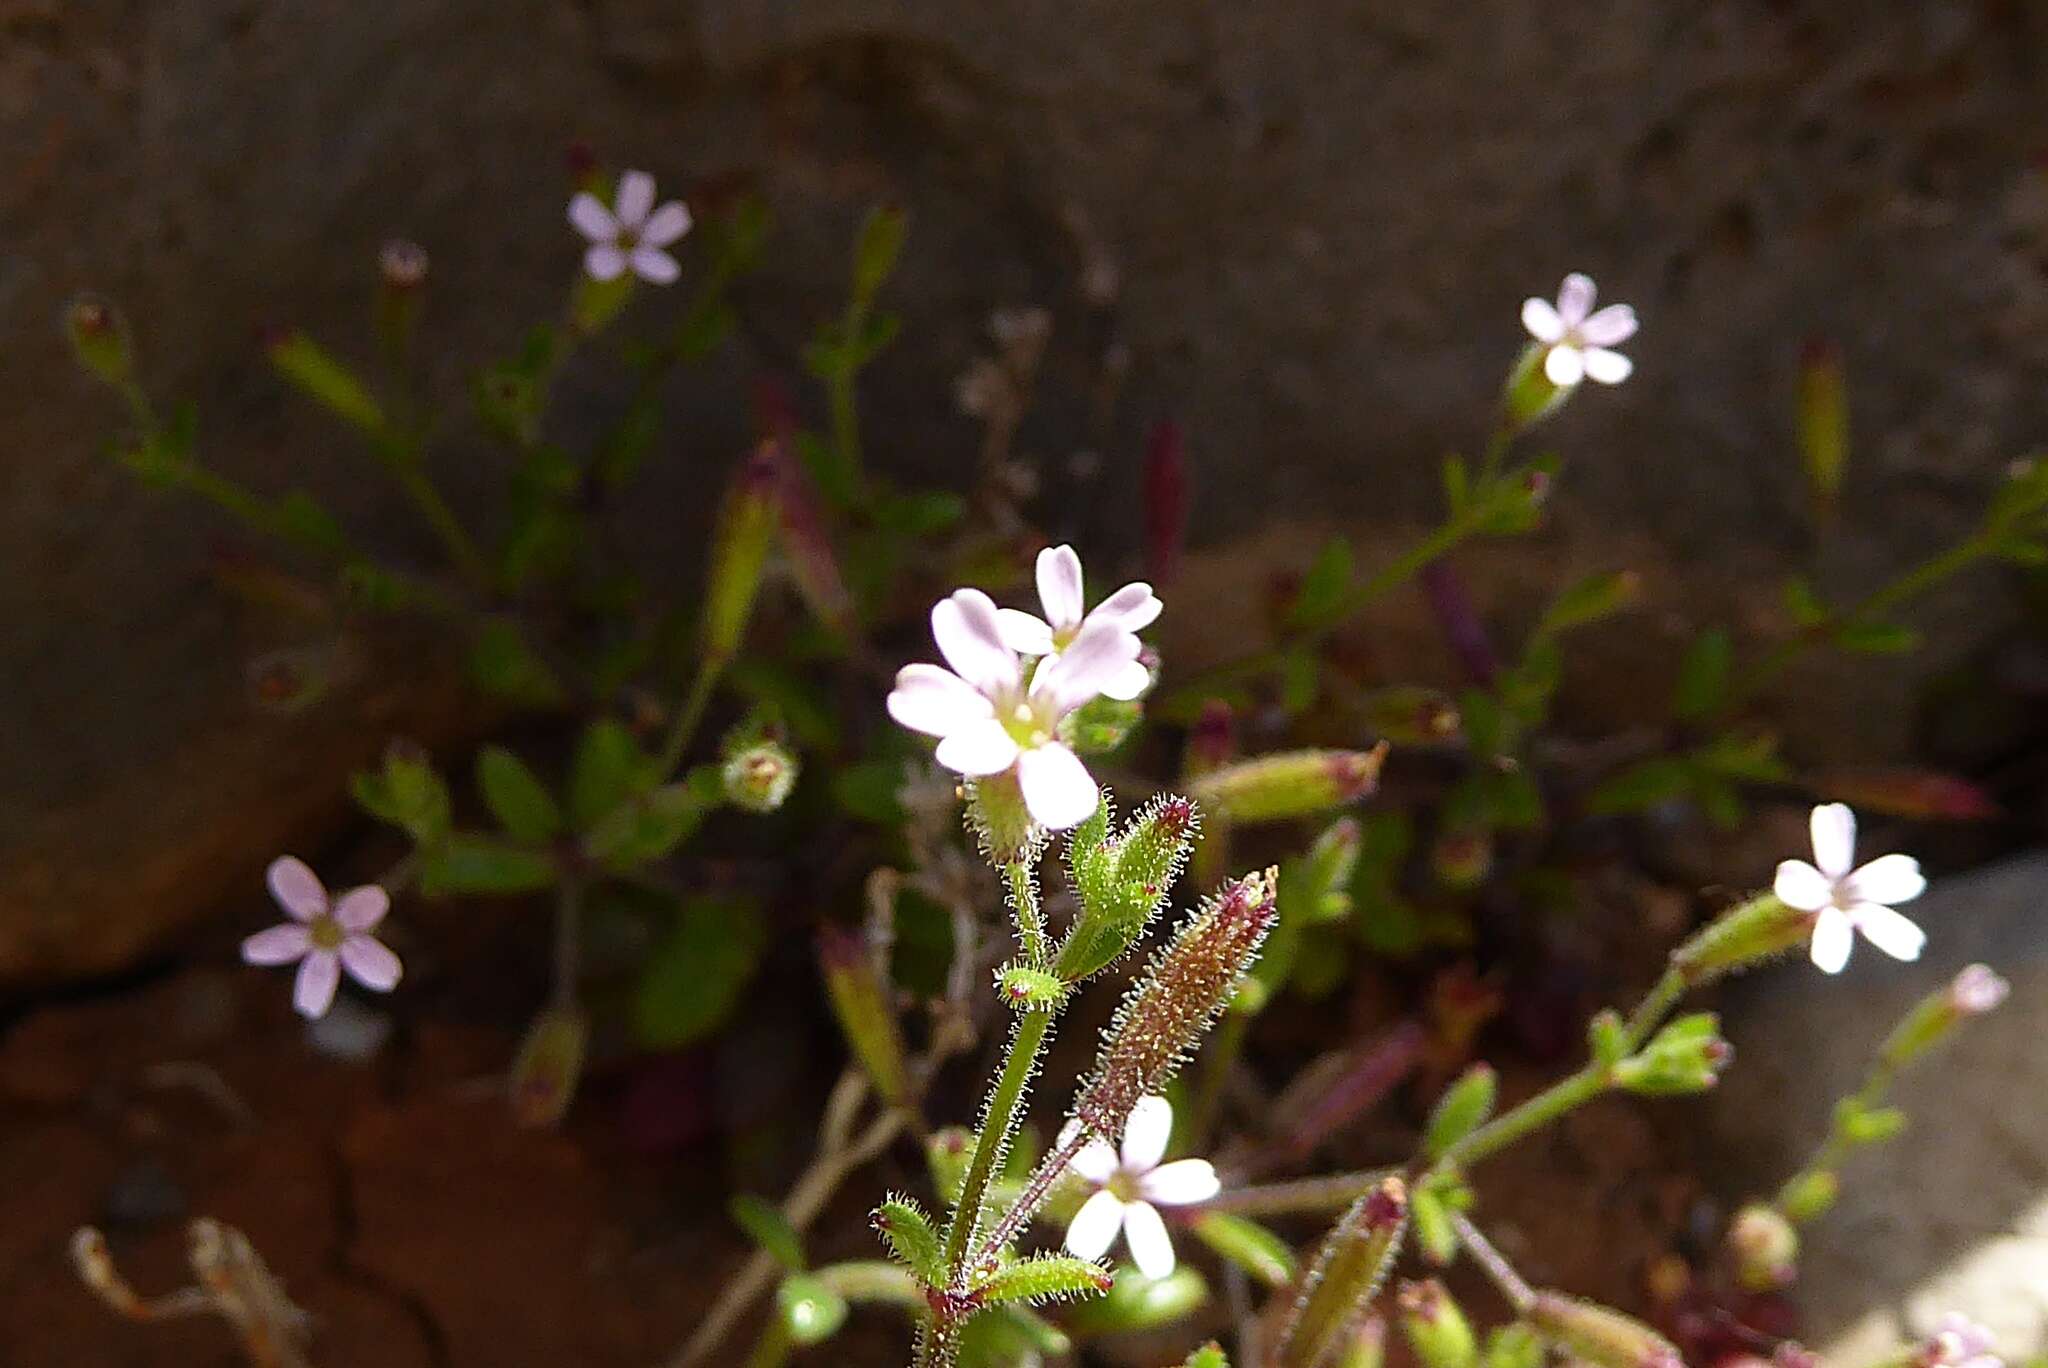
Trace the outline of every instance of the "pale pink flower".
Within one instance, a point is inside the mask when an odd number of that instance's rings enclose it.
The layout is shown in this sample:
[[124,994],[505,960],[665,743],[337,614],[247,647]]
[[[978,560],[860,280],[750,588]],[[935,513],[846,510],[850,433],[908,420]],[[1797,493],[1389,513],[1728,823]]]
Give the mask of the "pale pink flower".
[[392,990],[403,974],[399,957],[371,934],[389,910],[387,890],[375,884],[351,889],[333,899],[308,865],[287,855],[270,864],[266,877],[272,896],[291,919],[247,938],[240,947],[244,961],[253,965],[299,964],[292,1001],[302,1016],[315,1020],[329,1011],[344,967],[362,987],[381,992]]
[[[1070,646],[1086,627],[1100,623],[1133,635],[1157,619],[1163,606],[1146,582],[1133,582],[1122,587],[1091,610],[1086,610],[1082,565],[1070,544],[1042,549],[1036,560],[1036,581],[1044,618],[1014,608],[997,611],[1004,641],[1023,656],[1053,657]],[[1134,635],[1131,657],[1101,691],[1105,696],[1122,701],[1137,699],[1150,685],[1150,672],[1139,659]]]
[[1955,1010],[1966,1016],[1982,1015],[1996,1009],[2009,996],[2010,986],[2007,980],[1986,965],[1974,962],[1961,970],[1952,982],[1949,995]]
[[1564,279],[1554,306],[1542,298],[1530,297],[1522,305],[1522,320],[1528,333],[1545,346],[1544,371],[1553,384],[1569,388],[1587,377],[1606,384],[1618,384],[1630,375],[1633,362],[1612,348],[1634,335],[1639,325],[1632,307],[1619,304],[1593,311],[1598,288],[1588,276],[1575,272]]
[[1071,1168],[1097,1189],[1081,1206],[1068,1225],[1065,1247],[1078,1257],[1093,1260],[1105,1255],[1121,1232],[1134,1263],[1147,1278],[1157,1280],[1172,1274],[1178,1261],[1158,1206],[1183,1206],[1204,1202],[1219,1192],[1221,1184],[1210,1161],[1190,1158],[1162,1164],[1172,1131],[1172,1105],[1163,1097],[1147,1096],[1134,1106],[1125,1124],[1120,1153],[1102,1139],[1091,1139],[1071,1160]]
[[630,268],[634,274],[651,283],[665,285],[674,282],[681,272],[678,262],[665,249],[682,237],[692,225],[691,213],[679,200],[655,206],[656,189],[653,177],[646,172],[629,170],[620,175],[613,206],[609,207],[588,191],[574,195],[567,210],[570,222],[590,243],[585,254],[585,269],[597,281],[612,281]]
[[2004,1360],[1995,1353],[1993,1336],[1985,1327],[1963,1315],[1953,1312],[1944,1316],[1922,1350],[1925,1361],[1941,1368],[2004,1368]]
[[1855,868],[1856,818],[1846,805],[1836,803],[1814,807],[1809,820],[1815,861],[1788,860],[1779,864],[1774,884],[1775,895],[1790,908],[1817,913],[1810,948],[1811,961],[1827,973],[1838,973],[1847,964],[1855,931],[1893,958],[1908,961],[1917,959],[1927,939],[1921,929],[1891,906],[1917,897],[1927,887],[1916,860],[1901,854],[1887,854]]
[[1085,766],[1059,735],[1060,722],[1116,680],[1139,651],[1135,636],[1109,623],[1091,624],[1062,653],[1041,660],[1026,679],[1018,653],[1004,640],[998,610],[985,593],[964,588],[938,603],[931,613],[934,637],[951,670],[928,664],[904,666],[886,703],[891,716],[907,728],[940,738],[934,757],[941,766],[967,776],[989,776],[1013,770],[1033,820],[1054,831],[1074,826],[1095,810],[1100,792]]

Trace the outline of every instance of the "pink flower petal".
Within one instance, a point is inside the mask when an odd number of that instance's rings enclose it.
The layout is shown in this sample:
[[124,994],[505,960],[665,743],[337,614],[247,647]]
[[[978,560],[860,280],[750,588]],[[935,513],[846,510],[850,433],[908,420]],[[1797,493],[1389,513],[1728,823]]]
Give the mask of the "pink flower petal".
[[323,884],[310,868],[296,857],[284,856],[272,861],[266,872],[266,881],[274,899],[282,909],[300,921],[308,921],[328,912],[328,897]]
[[1042,619],[1021,610],[1002,608],[998,610],[999,627],[1006,645],[1021,655],[1044,656],[1051,654],[1054,648],[1052,627]]
[[592,279],[602,282],[607,282],[618,278],[627,269],[628,255],[624,250],[610,243],[600,243],[587,248],[584,259],[585,269]]
[[1152,685],[1152,673],[1141,660],[1133,659],[1124,666],[1104,683],[1101,690],[1102,696],[1119,701],[1132,701],[1141,697]]
[[1064,1243],[1069,1252],[1083,1259],[1098,1259],[1106,1253],[1114,1241],[1123,1222],[1124,1205],[1111,1191],[1099,1190],[1086,1200],[1069,1223]]
[[1849,919],[1873,945],[1894,959],[1911,962],[1918,959],[1926,943],[1925,933],[1913,921],[1889,907],[1867,902],[1854,905],[1848,913]]
[[1174,1248],[1159,1212],[1148,1202],[1140,1201],[1128,1204],[1123,1211],[1124,1236],[1133,1260],[1142,1274],[1155,1281],[1171,1276],[1177,1264]]
[[1612,347],[1626,341],[1638,331],[1638,321],[1632,306],[1616,303],[1591,314],[1580,326],[1579,333],[1585,342],[1594,347]]
[[242,958],[247,964],[269,966],[294,962],[306,955],[311,948],[310,934],[306,926],[297,922],[289,922],[270,927],[245,939],[241,947]]
[[1813,963],[1824,972],[1834,974],[1841,972],[1849,959],[1853,941],[1853,927],[1846,913],[1831,906],[1820,911],[1815,923],[1810,948],[1810,957]]
[[1000,722],[993,718],[987,718],[951,732],[941,739],[934,753],[935,760],[941,766],[964,775],[985,776],[1007,770],[1019,760],[1019,745]]
[[324,1015],[331,1005],[339,982],[340,966],[336,952],[314,948],[300,961],[294,987],[293,1003],[300,1014],[309,1019],[316,1019]]
[[636,275],[652,284],[665,285],[673,283],[680,276],[680,266],[674,257],[657,247],[643,244],[631,251],[630,264]]
[[936,605],[932,612],[933,635],[941,653],[957,674],[992,699],[1016,692],[1022,677],[1015,652],[1004,643],[996,607],[984,592],[963,588]]
[[1141,1196],[1156,1204],[1170,1206],[1189,1205],[1209,1200],[1221,1190],[1220,1181],[1212,1164],[1204,1159],[1185,1159],[1162,1165],[1143,1175],[1138,1184]]
[[333,917],[347,932],[368,933],[387,915],[390,905],[389,893],[380,885],[373,884],[351,889],[334,902]]
[[617,238],[619,227],[611,212],[593,195],[583,191],[573,197],[568,208],[568,219],[578,231],[593,243],[609,243]]
[[1556,309],[1549,301],[1534,296],[1524,300],[1521,316],[1524,327],[1532,337],[1543,343],[1556,343],[1564,336],[1565,326]]
[[1128,663],[1136,659],[1143,647],[1137,637],[1114,626],[1089,622],[1066,649],[1042,663],[1033,677],[1031,690],[1034,700],[1048,700],[1052,711],[1061,717],[1103,693],[1105,685],[1116,679]]
[[1866,901],[1890,905],[1911,901],[1925,891],[1927,882],[1915,858],[1901,854],[1889,854],[1873,860],[1852,872],[1844,882],[1845,898],[1852,901]]
[[1560,287],[1556,308],[1561,320],[1568,329],[1576,329],[1587,319],[1597,296],[1597,289],[1591,278],[1582,273],[1573,273],[1566,276]]
[[1834,893],[1833,885],[1821,872],[1805,861],[1795,859],[1782,862],[1778,867],[1773,887],[1774,894],[1789,907],[1804,911],[1817,911],[1832,904]]
[[1021,752],[1017,760],[1018,777],[1026,805],[1033,819],[1050,830],[1066,830],[1092,815],[1099,801],[1099,789],[1078,757],[1063,744],[1052,743]]
[[887,697],[887,708],[892,718],[909,729],[942,737],[993,717],[993,706],[987,698],[958,676],[938,666],[923,663],[906,666],[898,673],[894,690]]
[[1069,544],[1041,549],[1036,561],[1036,579],[1039,596],[1048,621],[1057,629],[1075,626],[1082,621],[1084,610],[1083,569],[1077,554]]
[[1810,833],[1815,856],[1814,865],[1831,880],[1841,880],[1852,871],[1856,833],[1856,822],[1853,812],[1844,803],[1817,805],[1812,811],[1810,818]]
[[1584,374],[1584,358],[1579,349],[1569,345],[1559,344],[1550,347],[1544,359],[1544,369],[1546,377],[1559,388],[1569,388],[1579,383]]
[[638,234],[642,243],[656,248],[667,247],[685,235],[692,225],[692,217],[686,206],[679,201],[671,201],[656,209]]
[[627,170],[619,178],[615,199],[615,211],[618,221],[624,228],[637,231],[644,226],[654,205],[656,190],[654,178],[644,171]]
[[1140,631],[1159,618],[1163,605],[1148,583],[1134,582],[1122,587],[1090,612],[1086,620],[1091,623],[1099,621],[1133,633]]
[[1141,1097],[1133,1107],[1126,1121],[1121,1147],[1123,1168],[1140,1172],[1155,1168],[1164,1156],[1171,1137],[1174,1110],[1166,1098],[1158,1096]]
[[1116,1151],[1106,1142],[1099,1139],[1093,1139],[1083,1146],[1070,1163],[1070,1167],[1085,1180],[1098,1187],[1107,1185],[1117,1170],[1118,1162]]
[[339,958],[352,977],[362,986],[377,991],[389,991],[396,986],[402,974],[402,964],[398,956],[379,940],[367,935],[349,935],[339,949]]
[[1620,352],[1598,347],[1584,349],[1581,359],[1586,376],[1601,384],[1612,385],[1622,383],[1633,373],[1633,362]]

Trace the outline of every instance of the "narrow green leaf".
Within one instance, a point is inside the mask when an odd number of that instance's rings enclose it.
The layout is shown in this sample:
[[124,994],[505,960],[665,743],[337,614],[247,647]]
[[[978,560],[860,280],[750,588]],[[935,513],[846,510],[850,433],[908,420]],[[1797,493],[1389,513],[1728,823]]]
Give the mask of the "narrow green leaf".
[[570,818],[578,829],[585,829],[612,812],[630,796],[646,791],[647,761],[629,730],[616,719],[604,718],[593,722],[581,737],[572,765],[569,792]]
[[1697,636],[1682,660],[1674,694],[1673,711],[1679,719],[1691,719],[1704,716],[1718,708],[1726,696],[1733,651],[1731,639],[1724,630],[1710,629]]
[[1497,1090],[1497,1077],[1491,1066],[1481,1063],[1472,1066],[1442,1095],[1431,1117],[1426,1131],[1423,1149],[1424,1156],[1433,1161],[1441,1156],[1490,1117],[1494,1108]]
[[906,1197],[892,1195],[881,1204],[872,1216],[872,1223],[894,1256],[902,1262],[928,1286],[940,1285],[944,1276],[942,1243],[924,1211],[913,1201]]
[[477,764],[477,783],[487,806],[507,832],[520,841],[535,843],[547,842],[562,831],[562,818],[558,805],[543,783],[519,757],[501,746],[488,746],[480,752]]
[[1289,1286],[1298,1274],[1298,1266],[1292,1248],[1275,1232],[1249,1219],[1220,1211],[1208,1211],[1193,1223],[1194,1233],[1215,1252],[1270,1288]]
[[640,1042],[652,1048],[673,1049],[699,1039],[723,1023],[754,976],[767,941],[767,931],[758,907],[744,899],[699,897],[686,902],[673,929],[646,966],[635,996],[635,1022]]
[[421,866],[421,889],[430,896],[450,894],[510,894],[536,891],[552,885],[557,873],[553,860],[546,854],[484,836],[455,836],[425,856]]
[[801,1238],[778,1207],[755,1194],[741,1193],[733,1196],[728,1202],[728,1212],[732,1218],[760,1248],[790,1272],[802,1272],[806,1265]]

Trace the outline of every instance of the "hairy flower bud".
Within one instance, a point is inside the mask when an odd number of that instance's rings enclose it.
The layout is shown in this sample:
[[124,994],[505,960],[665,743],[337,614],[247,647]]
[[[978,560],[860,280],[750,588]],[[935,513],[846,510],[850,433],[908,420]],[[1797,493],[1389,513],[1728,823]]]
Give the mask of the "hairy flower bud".
[[1281,1334],[1275,1360],[1283,1368],[1316,1368],[1350,1344],[1400,1249],[1407,1222],[1407,1192],[1401,1178],[1390,1176],[1354,1204],[1325,1239]]
[[68,302],[64,315],[65,329],[75,357],[81,366],[102,380],[117,386],[124,385],[131,379],[132,367],[131,345],[126,321],[112,303],[97,294],[80,294]]
[[1749,1291],[1768,1292],[1782,1287],[1794,1281],[1800,1242],[1797,1231],[1781,1212],[1766,1204],[1751,1203],[1740,1210],[1730,1225],[1726,1237],[1726,1247],[1739,1283]]
[[1720,1037],[1718,1015],[1711,1013],[1697,1013],[1682,1017],[1663,1028],[1640,1052],[1611,1066],[1616,1086],[1643,1095],[1669,1095],[1701,1092],[1714,1086],[1720,1073],[1733,1060],[1733,1047]]
[[1330,750],[1303,750],[1266,756],[1226,766],[1197,777],[1192,784],[1194,795],[1207,809],[1233,822],[1275,821],[1307,815],[1356,800],[1374,791],[1387,749],[1385,742],[1370,751]]
[[1477,1339],[1467,1318],[1440,1281],[1430,1280],[1404,1282],[1396,1295],[1404,1334],[1423,1368],[1472,1368],[1478,1357]]
[[1700,930],[1673,954],[1673,964],[1694,987],[1750,966],[1806,943],[1812,932],[1814,914],[1790,907],[1768,892],[1728,910]]
[[883,1100],[892,1105],[900,1103],[908,1094],[906,1052],[898,1021],[889,1003],[887,984],[866,942],[858,934],[829,924],[818,932],[818,953],[831,1006],[853,1055]]
[[1881,1058],[1895,1069],[1909,1064],[1940,1044],[1966,1019],[1997,1009],[2009,992],[2008,982],[1984,964],[1972,964],[1961,970],[1952,982],[1930,994],[1914,1007],[1892,1032],[1881,1049]]
[[1235,880],[1191,915],[1127,992],[1107,1032],[1094,1072],[1077,1097],[1074,1113],[1091,1133],[1114,1142],[1139,1098],[1159,1092],[1229,1000],[1275,921],[1277,870]]
[[1142,933],[1168,895],[1187,858],[1199,827],[1199,815],[1190,799],[1169,795],[1156,800],[1116,838],[1104,837],[1110,808],[1106,797],[1093,816],[1076,829],[1069,851],[1069,868],[1082,908],[1057,954],[1053,971],[1067,981],[1077,981],[1115,962]]
[[796,782],[800,768],[798,758],[779,743],[763,740],[736,748],[726,757],[721,772],[724,795],[735,805],[757,813],[773,812],[782,806]]
[[753,608],[767,554],[779,520],[775,496],[779,479],[777,448],[773,441],[764,443],[741,465],[726,496],[715,527],[700,620],[700,647],[706,657],[716,661],[729,660],[736,654]]
[[1677,1348],[1651,1328],[1610,1308],[1555,1292],[1539,1292],[1525,1314],[1529,1323],[1566,1354],[1601,1368],[1685,1368]]
[[1026,806],[1014,769],[965,782],[967,822],[977,835],[983,855],[995,866],[1034,861],[1047,837],[1047,831],[1033,819]]
[[567,1005],[547,1008],[531,1023],[509,1075],[508,1097],[515,1119],[519,1125],[538,1128],[556,1126],[569,1111],[584,1067],[589,1028],[587,1015],[578,1007]]

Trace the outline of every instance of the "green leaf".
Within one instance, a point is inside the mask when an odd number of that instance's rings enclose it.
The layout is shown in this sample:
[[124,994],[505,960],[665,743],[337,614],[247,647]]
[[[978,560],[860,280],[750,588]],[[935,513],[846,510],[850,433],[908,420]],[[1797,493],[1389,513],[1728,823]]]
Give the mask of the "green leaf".
[[1872,622],[1843,624],[1833,635],[1833,643],[1841,649],[1863,654],[1890,655],[1908,653],[1918,648],[1922,639],[1919,633],[1902,625]]
[[1658,757],[1643,761],[1613,776],[1596,788],[1587,801],[1588,810],[1598,816],[1639,811],[1688,795],[1694,787],[1694,769],[1688,761],[1669,757]]
[[1252,1220],[1222,1211],[1209,1211],[1197,1218],[1192,1226],[1195,1234],[1215,1252],[1270,1288],[1289,1286],[1299,1271],[1291,1246],[1277,1234]]
[[1114,1280],[1100,1264],[1068,1255],[1036,1254],[1003,1265],[975,1287],[975,1294],[990,1306],[1018,1302],[1037,1305],[1050,1301],[1096,1295],[1107,1291]]
[[587,829],[601,818],[611,815],[626,799],[645,792],[651,780],[648,762],[629,730],[615,719],[605,718],[593,722],[582,735],[572,764],[569,789],[570,818],[578,830]]
[[1153,1281],[1131,1268],[1121,1268],[1108,1295],[1080,1304],[1067,1317],[1072,1330],[1091,1334],[1156,1328],[1180,1321],[1208,1300],[1208,1285],[1197,1270],[1183,1263],[1168,1277]]
[[1355,560],[1350,542],[1341,535],[1326,541],[1307,571],[1288,614],[1288,624],[1297,629],[1310,629],[1330,621],[1342,609],[1344,597],[1355,577]]
[[1802,628],[1810,628],[1825,622],[1829,616],[1829,609],[1820,599],[1809,581],[1802,577],[1794,576],[1785,581],[1783,598],[1786,609],[1795,624]]
[[753,978],[769,937],[760,909],[747,899],[705,897],[692,898],[684,904],[670,933],[645,968],[635,996],[635,1022],[640,1042],[652,1049],[673,1049],[701,1038],[724,1022]]
[[1464,460],[1460,455],[1453,454],[1446,457],[1442,466],[1442,481],[1448,513],[1454,517],[1464,511],[1470,497],[1470,480]]
[[798,1345],[816,1344],[836,1334],[846,1320],[848,1309],[845,1299],[821,1280],[811,1275],[799,1274],[785,1279],[776,1291],[776,1312],[790,1339]]
[[380,406],[353,372],[301,331],[294,329],[269,345],[266,351],[275,370],[295,387],[339,417],[366,432],[380,433],[385,423]]
[[590,828],[584,843],[590,856],[616,872],[626,872],[667,857],[692,834],[722,798],[723,787],[720,767],[708,765],[695,768],[683,781],[628,798]]
[[755,1194],[741,1193],[733,1196],[728,1203],[728,1213],[755,1244],[790,1272],[801,1273],[806,1265],[801,1238],[778,1207]]
[[1433,1186],[1421,1185],[1412,1194],[1410,1215],[1417,1245],[1427,1261],[1440,1267],[1448,1265],[1456,1256],[1459,1241],[1443,1197]]
[[1553,600],[1540,619],[1533,635],[1539,638],[1548,637],[1577,626],[1593,623],[1613,615],[1632,605],[1640,592],[1640,578],[1629,570],[1594,574],[1568,587]]
[[906,1197],[892,1196],[883,1202],[873,1215],[873,1224],[893,1255],[907,1266],[927,1286],[938,1286],[944,1279],[943,1245],[922,1208]]
[[1423,1153],[1427,1159],[1434,1161],[1487,1120],[1492,1115],[1497,1093],[1497,1076],[1492,1068],[1482,1063],[1471,1066],[1444,1093],[1433,1112],[1425,1134]]
[[991,1309],[970,1319],[960,1337],[959,1368],[1025,1368],[1071,1354],[1073,1346],[1069,1337],[1055,1325],[1021,1305],[1014,1304]]
[[1709,629],[1696,637],[1681,663],[1673,701],[1674,714],[1682,720],[1703,717],[1718,708],[1726,697],[1733,650],[1731,638],[1722,629]]
[[562,831],[562,816],[557,804],[542,782],[518,756],[501,746],[488,746],[480,752],[477,764],[477,784],[488,807],[504,829],[518,840],[538,844],[552,839]]
[[1181,1368],[1229,1368],[1228,1359],[1220,1345],[1212,1341],[1195,1350],[1184,1363]]
[[350,783],[356,800],[370,815],[407,831],[423,847],[437,843],[447,834],[450,824],[450,800],[447,786],[429,762],[397,746],[387,752],[382,770],[357,774]]
[[492,619],[482,623],[472,641],[468,660],[469,674],[480,687],[499,697],[525,706],[544,707],[558,704],[566,698],[566,691],[551,669],[532,651],[518,625],[506,619]]
[[908,215],[903,209],[892,206],[880,206],[871,211],[863,223],[855,246],[853,276],[853,293],[856,300],[864,304],[876,295],[896,268],[908,230]]
[[421,868],[421,889],[427,895],[464,894],[511,894],[535,891],[552,885],[558,870],[549,855],[488,837],[456,835],[424,858]]
[[295,490],[282,497],[275,505],[273,515],[278,531],[286,537],[301,544],[333,553],[343,552],[347,546],[346,534],[333,516],[308,493]]

